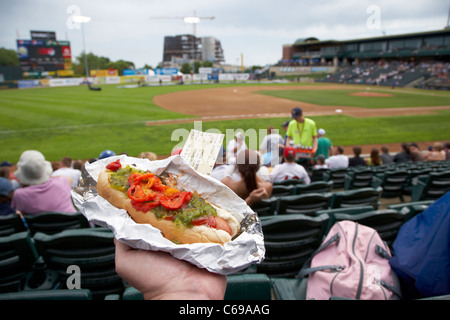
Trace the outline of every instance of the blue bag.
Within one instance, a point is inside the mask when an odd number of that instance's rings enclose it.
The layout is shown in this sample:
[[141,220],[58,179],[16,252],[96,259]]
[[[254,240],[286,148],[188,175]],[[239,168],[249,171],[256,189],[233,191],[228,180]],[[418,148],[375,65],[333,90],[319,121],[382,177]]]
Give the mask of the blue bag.
[[398,276],[402,284],[402,291],[404,296],[415,299],[450,294],[450,192],[447,193],[430,205],[427,209],[404,224],[400,229],[393,246],[395,256],[390,261],[391,266]]

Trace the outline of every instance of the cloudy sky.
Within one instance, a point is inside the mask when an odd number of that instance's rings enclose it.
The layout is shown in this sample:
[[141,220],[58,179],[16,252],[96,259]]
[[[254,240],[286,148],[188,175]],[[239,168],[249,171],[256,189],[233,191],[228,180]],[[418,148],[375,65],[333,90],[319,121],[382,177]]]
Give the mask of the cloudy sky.
[[444,28],[447,24],[450,5],[450,0],[313,0],[163,0],[0,0],[0,47],[16,50],[16,39],[30,39],[30,30],[55,31],[58,40],[70,40],[73,59],[83,51],[82,33],[78,25],[71,20],[72,15],[77,14],[91,17],[91,21],[84,25],[86,50],[100,56],[105,56],[114,61],[121,59],[133,61],[138,68],[148,64],[154,67],[162,60],[164,35],[193,34],[193,25],[184,23],[181,17],[192,16],[195,10],[198,17],[214,17],[214,20],[204,19],[197,26],[197,36],[213,36],[221,41],[227,64],[239,65],[242,53],[245,66],[273,64],[281,59],[283,44],[291,44],[300,38],[315,37],[321,40],[346,40],[377,36],[436,30]]

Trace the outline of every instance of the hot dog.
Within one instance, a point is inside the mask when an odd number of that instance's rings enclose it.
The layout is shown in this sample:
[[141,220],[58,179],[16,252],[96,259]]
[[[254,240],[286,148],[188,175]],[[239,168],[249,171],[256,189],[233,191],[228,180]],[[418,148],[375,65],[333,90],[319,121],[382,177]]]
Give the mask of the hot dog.
[[125,209],[130,216],[136,223],[149,224],[160,230],[164,237],[176,243],[182,244],[197,243],[216,243],[223,244],[231,240],[238,232],[239,224],[232,214],[207,201],[194,191],[179,190],[176,185],[176,180],[172,177],[166,179],[149,172],[129,166],[122,166],[119,159],[110,163],[100,172],[97,182],[97,188],[98,194],[107,200],[114,206],[121,209]]

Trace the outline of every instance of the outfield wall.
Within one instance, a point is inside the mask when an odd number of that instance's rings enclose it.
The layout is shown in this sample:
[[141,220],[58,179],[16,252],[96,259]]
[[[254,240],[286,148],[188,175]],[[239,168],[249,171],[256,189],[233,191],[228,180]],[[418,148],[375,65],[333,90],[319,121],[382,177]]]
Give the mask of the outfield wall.
[[216,75],[206,74],[198,74],[190,75],[190,74],[178,76],[166,75],[134,75],[120,76],[98,77],[65,78],[45,79],[21,80],[17,81],[19,90],[20,89],[47,87],[78,86],[84,84],[88,81],[92,84],[98,85],[105,84],[126,84],[139,82],[148,83],[166,83],[179,80],[180,77],[185,81],[200,81],[198,82],[215,80],[222,81],[246,81],[250,79],[250,75],[245,73],[233,74],[226,74],[220,74]]

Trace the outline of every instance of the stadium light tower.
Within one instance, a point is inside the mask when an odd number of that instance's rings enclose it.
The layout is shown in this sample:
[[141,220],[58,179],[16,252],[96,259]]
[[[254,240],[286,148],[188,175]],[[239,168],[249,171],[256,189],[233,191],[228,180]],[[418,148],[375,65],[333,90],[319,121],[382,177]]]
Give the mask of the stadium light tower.
[[183,19],[184,23],[192,23],[193,25],[193,34],[195,38],[196,36],[196,25],[202,20],[214,20],[215,18],[214,16],[210,17],[199,17],[196,15],[196,11],[194,11],[194,15],[193,16],[183,17],[152,17],[149,19]]
[[87,62],[87,58],[85,40],[83,24],[91,21],[91,17],[85,16],[74,16],[73,19],[74,22],[80,23],[81,27],[82,34],[83,48],[84,54],[85,64],[86,82],[89,75],[89,71]]

